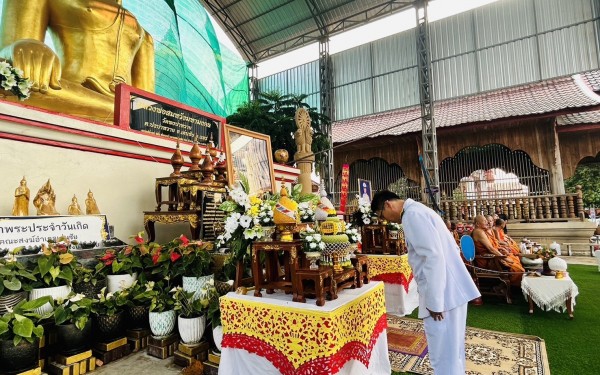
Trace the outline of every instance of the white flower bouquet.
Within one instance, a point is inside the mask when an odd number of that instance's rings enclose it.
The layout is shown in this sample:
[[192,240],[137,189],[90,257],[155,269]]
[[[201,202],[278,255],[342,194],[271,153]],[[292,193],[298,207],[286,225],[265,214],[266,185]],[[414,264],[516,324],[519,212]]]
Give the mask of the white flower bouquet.
[[347,224],[345,234],[348,236],[350,243],[356,244],[354,243],[360,243],[362,239],[360,231],[356,228],[351,228],[351,224]]
[[9,91],[15,95],[21,100],[29,99],[32,84],[28,78],[23,78],[23,70],[13,68],[7,61],[0,61],[0,87],[5,90]]
[[367,225],[371,223],[371,218],[373,214],[371,210],[371,205],[369,199],[365,197],[365,198],[361,197],[357,195],[359,206],[359,210],[361,213],[362,224]]
[[322,240],[321,234],[318,233],[312,228],[307,225],[306,229],[302,230],[299,234],[303,242],[303,248],[305,252],[322,252],[325,248],[325,244]]
[[306,202],[299,203],[298,207],[298,211],[300,218],[302,222],[314,222],[315,220],[315,211],[313,210],[312,203],[308,201]]

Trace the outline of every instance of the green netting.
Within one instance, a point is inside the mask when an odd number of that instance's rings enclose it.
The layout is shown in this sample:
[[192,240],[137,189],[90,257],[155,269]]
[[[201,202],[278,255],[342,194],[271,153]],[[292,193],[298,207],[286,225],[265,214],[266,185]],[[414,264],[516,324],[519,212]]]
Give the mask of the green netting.
[[[248,100],[248,80],[246,64],[240,57],[219,42],[210,19],[198,0],[123,0],[123,6],[136,16],[140,24],[153,36],[155,51],[156,85],[155,92],[160,95],[224,117],[235,112],[238,106]],[[46,43],[53,48],[50,38],[46,38]],[[2,9],[3,0],[0,0],[0,17]]]

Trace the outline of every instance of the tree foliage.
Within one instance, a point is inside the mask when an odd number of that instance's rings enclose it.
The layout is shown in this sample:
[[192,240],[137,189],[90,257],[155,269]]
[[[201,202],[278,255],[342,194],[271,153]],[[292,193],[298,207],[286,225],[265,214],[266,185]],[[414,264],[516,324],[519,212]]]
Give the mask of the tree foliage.
[[[296,148],[293,134],[297,129],[294,119],[296,109],[302,107],[306,108],[310,114],[312,127],[314,131],[313,135],[312,150],[315,154],[329,147],[327,136],[321,132],[321,127],[330,123],[330,119],[319,112],[304,101],[308,95],[283,95],[275,91],[259,93],[259,99],[245,103],[239,107],[235,113],[227,117],[227,123],[242,128],[269,135],[273,151],[279,149],[286,149],[292,158]],[[318,166],[322,163],[324,154],[316,154],[316,162]]]
[[589,164],[584,164],[577,167],[574,175],[565,181],[565,189],[569,192],[575,192],[576,186],[581,184],[583,195],[583,200],[585,207],[600,207],[600,163],[591,163]]

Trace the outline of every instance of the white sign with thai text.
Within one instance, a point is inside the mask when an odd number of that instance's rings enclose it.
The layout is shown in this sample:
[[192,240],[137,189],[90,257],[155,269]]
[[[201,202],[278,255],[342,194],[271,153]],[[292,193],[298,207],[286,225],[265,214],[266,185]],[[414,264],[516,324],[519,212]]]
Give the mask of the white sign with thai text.
[[106,215],[89,215],[85,216],[63,216],[41,217],[32,218],[30,217],[8,217],[0,218],[0,249],[12,249],[22,246],[34,246],[46,243],[50,239],[55,239],[64,235],[72,241],[85,242],[99,242],[107,238],[106,225]]

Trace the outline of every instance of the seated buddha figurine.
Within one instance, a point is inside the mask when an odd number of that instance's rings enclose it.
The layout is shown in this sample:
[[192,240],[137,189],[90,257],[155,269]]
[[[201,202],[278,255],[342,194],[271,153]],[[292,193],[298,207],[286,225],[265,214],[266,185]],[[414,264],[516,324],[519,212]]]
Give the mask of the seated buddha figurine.
[[81,208],[75,195],[74,195],[72,199],[72,203],[68,206],[68,214],[71,215],[82,215],[82,213]]
[[59,215],[55,207],[56,196],[52,187],[49,179],[39,190],[34,199],[33,203],[37,210],[37,215]]
[[[24,71],[24,76],[30,79],[33,84],[31,97],[26,101],[28,105],[108,123],[113,123],[115,87],[120,83],[125,83],[147,91],[153,91],[155,78],[153,39],[141,26],[133,15],[122,7],[122,0],[5,0],[2,14],[0,36],[0,57],[11,61],[14,67]],[[50,33],[57,53],[44,43],[46,31]],[[17,97],[10,97],[6,99],[17,101]]]

